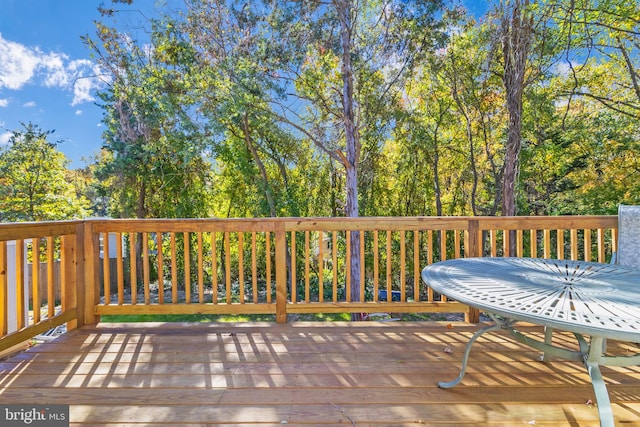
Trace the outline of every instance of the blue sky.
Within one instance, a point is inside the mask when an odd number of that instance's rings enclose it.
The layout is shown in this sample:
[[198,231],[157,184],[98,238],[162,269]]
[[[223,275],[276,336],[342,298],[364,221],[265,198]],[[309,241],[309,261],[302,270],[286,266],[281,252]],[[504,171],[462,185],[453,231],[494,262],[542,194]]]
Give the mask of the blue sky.
[[[82,43],[80,36],[95,33],[94,21],[100,18],[97,8],[102,3],[109,5],[109,0],[0,0],[0,144],[6,144],[12,131],[21,129],[20,123],[34,122],[44,131],[55,130],[51,141],[61,141],[58,147],[71,161],[71,168],[78,168],[90,163],[91,158],[100,148],[103,128],[101,124],[102,110],[96,104],[95,92],[102,86],[97,67],[90,57],[90,52]],[[153,15],[156,0],[136,0],[128,17],[133,22],[140,19],[140,10],[146,17]],[[486,3],[482,1],[465,0],[472,13],[483,13]]]
[[[96,104],[95,91],[101,87],[101,80],[95,77],[99,71],[90,57],[90,52],[82,43],[80,36],[95,33],[94,21],[100,18],[97,8],[102,3],[108,5],[109,1],[95,0],[0,0],[0,144],[5,144],[12,131],[22,129],[20,123],[34,122],[43,130],[55,130],[50,140],[62,142],[57,147],[72,161],[71,168],[81,167],[90,162],[90,157],[100,149],[103,128],[101,124],[102,111]],[[140,0],[133,6],[148,14],[153,13],[154,0]],[[140,15],[136,12],[131,12],[132,18]]]

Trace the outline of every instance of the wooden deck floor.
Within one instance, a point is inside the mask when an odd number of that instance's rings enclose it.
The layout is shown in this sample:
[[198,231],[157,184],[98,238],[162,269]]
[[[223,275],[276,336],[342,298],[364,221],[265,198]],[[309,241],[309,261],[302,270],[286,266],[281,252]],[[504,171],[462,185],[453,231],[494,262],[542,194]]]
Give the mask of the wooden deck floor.
[[[24,403],[70,404],[71,425],[112,426],[301,425],[452,425],[504,425],[599,426],[593,393],[585,370],[580,364],[558,360],[548,365],[537,361],[540,353],[516,343],[504,334],[485,335],[474,347],[466,379],[455,389],[443,390],[436,387],[436,381],[453,379],[458,373],[464,345],[480,326],[461,323],[360,322],[356,323],[223,324],[104,324],[73,331],[50,343],[40,345],[0,362],[0,404]],[[617,425],[640,425],[640,367],[628,368],[602,368],[608,384]]]

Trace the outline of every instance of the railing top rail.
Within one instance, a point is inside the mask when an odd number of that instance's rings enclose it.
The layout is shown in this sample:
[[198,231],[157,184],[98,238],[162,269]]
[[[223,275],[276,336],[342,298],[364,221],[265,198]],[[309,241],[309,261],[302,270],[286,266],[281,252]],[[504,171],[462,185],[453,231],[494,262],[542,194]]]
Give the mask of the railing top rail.
[[593,229],[600,228],[617,228],[617,215],[580,215],[578,216],[515,216],[505,217],[501,216],[493,217],[479,217],[473,218],[478,220],[479,228],[483,230],[495,228],[504,230],[515,229],[522,229],[522,223],[527,222],[530,229],[570,229],[589,228]]
[[444,230],[458,230],[467,229],[470,221],[477,222],[479,230],[502,229],[523,229],[523,223],[527,223],[526,228],[534,229],[615,228],[617,224],[617,215],[584,215],[582,216],[533,216],[495,217],[483,216],[473,217],[469,216],[411,217],[359,217],[355,218],[339,217],[287,218],[238,218],[222,219],[218,218],[182,219],[93,219],[70,221],[7,223],[0,224],[0,241],[23,239],[60,235],[75,234],[77,224],[90,223],[96,232],[167,232],[210,231],[271,232],[280,230],[291,231],[312,231],[320,229],[327,231],[340,230],[356,231],[391,230],[419,230],[423,229]]
[[73,221],[62,221],[40,222],[3,223],[0,223],[0,241],[6,241],[22,239],[45,237],[57,235],[70,235],[76,233],[76,226],[83,222],[79,220]]
[[617,215],[585,215],[583,216],[515,216],[511,217],[495,216],[445,216],[391,217],[320,217],[298,218],[291,217],[271,218],[238,218],[158,219],[87,219],[93,226],[93,230],[99,232],[124,232],[134,230],[140,232],[176,232],[197,230],[202,231],[257,231],[261,232],[282,230],[291,231],[314,231],[320,229],[328,231],[338,230],[361,231],[376,230],[412,230],[429,229],[438,230],[467,229],[469,222],[473,221],[477,223],[480,230],[486,230],[494,228],[505,229],[523,229],[523,222],[528,223],[526,227],[533,229],[580,228],[615,228],[617,224]]

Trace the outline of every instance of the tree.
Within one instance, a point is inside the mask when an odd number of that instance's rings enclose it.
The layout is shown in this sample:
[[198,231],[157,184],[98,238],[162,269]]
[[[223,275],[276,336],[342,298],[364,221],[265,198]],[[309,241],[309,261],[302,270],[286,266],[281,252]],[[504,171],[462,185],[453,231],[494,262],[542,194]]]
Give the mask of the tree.
[[[582,0],[567,2],[558,2],[558,11],[554,20],[561,30],[564,37],[563,61],[569,72],[566,86],[561,95],[568,99],[567,109],[574,99],[586,98],[598,105],[635,119],[640,118],[640,45],[637,41],[640,37],[640,10],[637,3],[624,0],[609,0],[603,1]],[[602,83],[610,81],[607,77],[614,77],[611,85]]]
[[281,67],[280,55],[271,40],[274,31],[269,28],[267,5],[260,2],[211,0],[188,0],[186,18],[179,28],[189,39],[196,53],[194,72],[189,78],[193,81],[193,96],[198,100],[199,109],[207,120],[208,129],[212,137],[208,142],[221,170],[229,171],[227,178],[236,184],[230,183],[231,194],[236,193],[234,187],[246,189],[245,200],[255,190],[260,198],[252,204],[242,203],[240,197],[228,197],[224,204],[232,202],[226,215],[261,216],[295,215],[295,206],[303,200],[292,203],[297,184],[289,179],[289,173],[309,155],[306,144],[274,122],[269,101],[283,97],[283,91],[274,75]]
[[[151,44],[142,46],[131,35],[101,23],[96,23],[97,33],[95,40],[87,36],[83,39],[96,56],[105,73],[108,88],[99,94],[104,104],[106,130],[104,134],[106,155],[102,157],[96,172],[111,193],[110,214],[119,217],[199,217],[208,215],[207,190],[210,168],[204,156],[204,134],[194,120],[189,88],[189,66],[193,65],[191,58],[194,53],[190,45],[185,43],[171,22],[152,22]],[[102,9],[103,16],[113,16],[117,11]]]
[[[312,141],[319,150],[342,166],[345,178],[344,214],[349,217],[360,216],[360,185],[362,153],[365,146],[374,157],[382,146],[381,137],[392,128],[393,116],[387,116],[389,107],[396,105],[401,98],[404,78],[409,78],[420,58],[439,41],[438,23],[433,16],[442,3],[435,1],[386,2],[370,1],[334,0],[326,3],[313,1],[297,2],[281,2],[289,8],[278,10],[278,24],[274,26],[292,52],[287,76],[294,76],[297,95],[308,105],[305,116],[280,103],[281,109],[290,115],[279,114],[278,118],[301,132]],[[360,299],[360,237],[358,232],[350,232],[351,282],[350,294],[353,301]]]
[[502,51],[504,70],[503,77],[506,93],[506,102],[509,114],[509,122],[506,146],[502,192],[502,215],[507,216],[514,216],[516,212],[516,185],[519,166],[519,159],[521,147],[521,134],[523,107],[523,92],[526,84],[525,77],[529,52],[533,39],[533,17],[528,9],[530,5],[528,0],[523,3],[519,0],[514,0],[505,6],[500,22]]
[[48,141],[54,131],[42,131],[39,126],[29,122],[23,125],[24,130],[12,132],[8,145],[0,147],[0,222],[61,220],[79,218],[86,216],[88,203],[84,197],[77,195],[74,187],[69,180],[67,167],[70,162],[56,147],[59,142]]

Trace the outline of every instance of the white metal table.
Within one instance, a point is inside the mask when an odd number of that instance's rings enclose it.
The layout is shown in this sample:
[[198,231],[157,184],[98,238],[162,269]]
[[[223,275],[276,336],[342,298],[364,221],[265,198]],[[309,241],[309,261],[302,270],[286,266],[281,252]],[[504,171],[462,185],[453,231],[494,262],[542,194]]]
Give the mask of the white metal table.
[[[422,277],[426,284],[443,295],[484,311],[493,319],[494,323],[476,332],[467,345],[464,353],[460,375],[454,381],[438,383],[441,388],[456,386],[464,376],[470,350],[474,342],[484,333],[500,329],[508,330],[514,338],[551,356],[583,362],[589,374],[596,398],[601,427],[614,427],[614,420],[607,388],[600,371],[600,366],[625,366],[640,365],[640,353],[629,356],[612,356],[603,354],[603,346],[607,338],[636,343],[640,342],[640,271],[615,265],[577,261],[521,258],[469,258],[449,260],[433,264],[423,269]],[[579,350],[565,349],[552,344],[550,332],[552,328],[574,333],[579,344]],[[519,320],[544,326],[548,329],[543,342],[519,332],[515,325]]]

